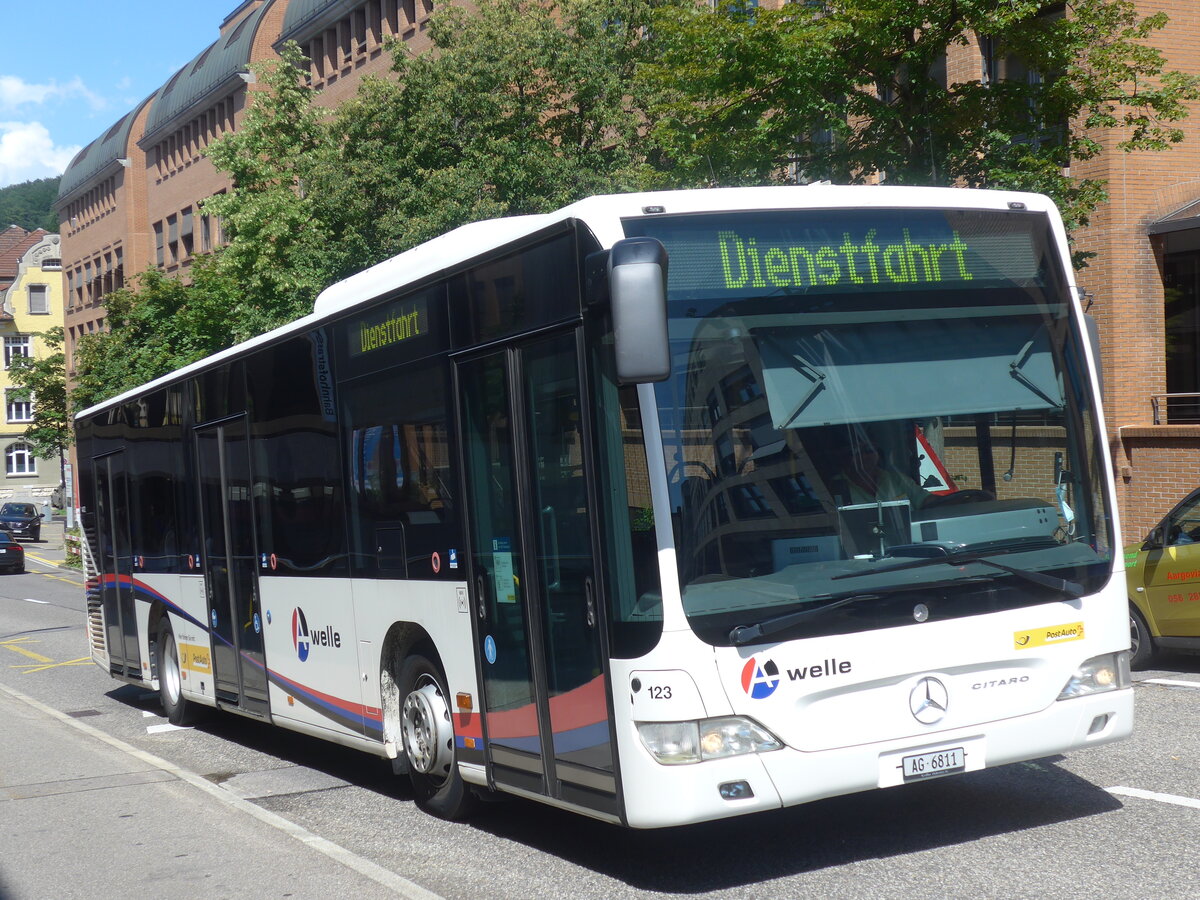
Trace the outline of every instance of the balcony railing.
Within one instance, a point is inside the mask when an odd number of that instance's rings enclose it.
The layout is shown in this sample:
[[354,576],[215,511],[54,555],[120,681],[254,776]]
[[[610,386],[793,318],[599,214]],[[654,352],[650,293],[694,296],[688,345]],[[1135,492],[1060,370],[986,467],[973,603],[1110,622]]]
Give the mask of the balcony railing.
[[1151,401],[1153,413],[1153,421],[1154,425],[1169,424],[1200,424],[1200,393],[1166,393],[1151,395]]

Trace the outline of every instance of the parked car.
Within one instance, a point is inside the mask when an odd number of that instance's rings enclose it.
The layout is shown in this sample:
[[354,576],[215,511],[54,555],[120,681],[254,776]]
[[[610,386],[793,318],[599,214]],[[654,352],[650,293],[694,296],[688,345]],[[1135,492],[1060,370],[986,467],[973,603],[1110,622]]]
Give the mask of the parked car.
[[25,555],[24,548],[5,532],[0,532],[0,570],[19,573],[25,572]]
[[1134,667],[1146,667],[1160,649],[1200,652],[1200,488],[1179,502],[1149,534],[1144,542],[1125,547],[1125,560],[1130,609],[1132,663]]
[[20,502],[5,502],[0,508],[0,529],[14,536],[23,536],[35,541],[40,539],[40,530],[43,516],[32,503]]

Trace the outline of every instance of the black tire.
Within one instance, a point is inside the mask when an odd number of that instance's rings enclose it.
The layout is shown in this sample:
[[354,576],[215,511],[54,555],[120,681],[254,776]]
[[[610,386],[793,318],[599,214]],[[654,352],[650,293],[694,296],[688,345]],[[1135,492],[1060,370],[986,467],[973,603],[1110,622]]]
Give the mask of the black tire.
[[164,713],[170,723],[177,726],[186,726],[194,724],[199,717],[199,707],[182,696],[181,685],[182,680],[177,647],[168,619],[164,616],[160,621],[157,643],[159,694]]
[[437,665],[421,654],[411,654],[403,660],[397,680],[400,690],[402,743],[409,762],[409,773],[417,805],[424,811],[443,819],[456,820],[465,818],[475,809],[477,799],[462,780],[455,761],[453,726],[445,676]]
[[1134,604],[1130,602],[1129,609],[1131,644],[1131,669],[1143,669],[1148,667],[1153,661],[1157,654],[1157,649],[1154,644],[1152,635],[1143,616]]

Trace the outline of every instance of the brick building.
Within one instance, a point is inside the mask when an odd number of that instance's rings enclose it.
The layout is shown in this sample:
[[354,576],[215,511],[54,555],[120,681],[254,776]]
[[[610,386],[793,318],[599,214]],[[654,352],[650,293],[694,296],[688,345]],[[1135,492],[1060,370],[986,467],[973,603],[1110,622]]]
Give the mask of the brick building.
[[[240,123],[253,83],[246,66],[273,57],[284,40],[296,40],[311,59],[309,78],[323,105],[334,106],[353,96],[364,75],[385,73],[391,65],[383,41],[392,36],[419,53],[430,45],[425,33],[432,0],[244,0],[221,23],[219,36],[161,88],[80,153],[64,173],[58,204],[67,287],[66,344],[69,373],[79,335],[103,327],[103,295],[149,265],[185,275],[193,255],[219,245],[218,224],[199,215],[198,204],[229,186],[200,153],[209,142]],[[1189,139],[1166,153],[1123,154],[1114,147],[1116,138],[1105,135],[1106,153],[1074,169],[1079,176],[1107,179],[1111,199],[1078,237],[1080,247],[1100,254],[1078,278],[1100,323],[1108,432],[1116,470],[1124,541],[1138,539],[1183,493],[1200,483],[1200,168],[1200,104],[1185,125]],[[1165,10],[1171,23],[1153,38],[1174,68],[1200,72],[1194,48],[1200,39],[1200,10],[1193,0],[1137,0],[1144,16]],[[973,38],[951,50],[945,70],[950,81],[990,77],[1028,77],[1014,61],[993,59],[987,43]]]

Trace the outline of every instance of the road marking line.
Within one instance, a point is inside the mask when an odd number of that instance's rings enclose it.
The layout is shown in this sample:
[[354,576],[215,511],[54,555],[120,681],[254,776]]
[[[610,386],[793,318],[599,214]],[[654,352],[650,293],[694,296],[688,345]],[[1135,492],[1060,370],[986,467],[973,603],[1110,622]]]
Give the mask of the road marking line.
[[1164,679],[1146,679],[1139,683],[1148,684],[1152,684],[1170,686],[1175,686],[1195,688],[1200,688],[1200,682],[1196,682],[1180,680]]
[[0,691],[79,731],[166,772],[219,800],[285,833],[314,850],[394,891],[399,896],[413,900],[445,900],[441,896],[394,872],[317,835],[281,816],[251,802],[240,798],[227,789],[211,782],[204,777],[137,748],[79,720],[71,718],[65,714],[1,683]]
[[27,639],[22,638],[17,641],[12,641],[0,642],[1,646],[41,663],[51,663],[52,659],[25,649],[17,645],[19,641],[23,641]]
[[1107,792],[1111,794],[1148,800],[1191,808],[1200,809],[1200,799],[1186,797],[1126,787],[1117,786],[1108,788]]
[[59,662],[48,661],[44,664],[26,664],[11,666],[9,668],[22,669],[26,670],[22,674],[45,671],[53,668],[60,667],[75,666],[88,664],[92,661],[90,657],[85,657],[67,661]]
[[32,598],[23,598],[24,602],[27,602],[44,605],[50,605],[49,601],[40,600]]
[[153,734],[177,730],[190,730],[190,728],[175,725],[168,723],[158,724],[146,727],[146,732],[149,734]]

